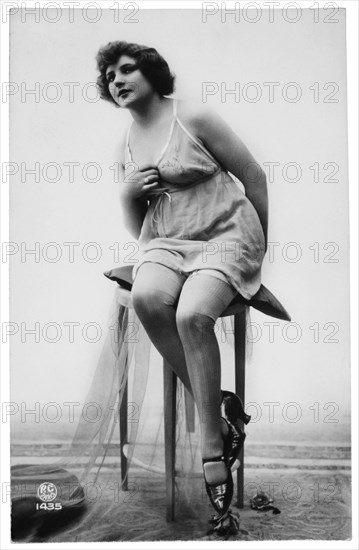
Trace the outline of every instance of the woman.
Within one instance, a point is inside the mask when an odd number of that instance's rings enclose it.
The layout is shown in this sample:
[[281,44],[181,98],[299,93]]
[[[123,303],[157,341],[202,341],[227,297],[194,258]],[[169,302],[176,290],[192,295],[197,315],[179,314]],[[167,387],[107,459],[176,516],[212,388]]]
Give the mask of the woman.
[[[249,300],[260,288],[260,271],[267,244],[268,199],[265,175],[241,140],[223,120],[209,108],[194,102],[168,98],[174,92],[174,78],[166,62],[154,48],[119,41],[110,43],[99,51],[97,58],[99,72],[98,83],[103,98],[130,112],[133,119],[120,150],[123,173],[120,194],[125,226],[139,244],[140,258],[134,267],[133,306],[150,339],[195,399],[201,426],[201,448],[205,483],[211,502],[217,513],[213,520],[217,531],[223,529],[233,494],[231,467],[239,453],[244,437],[233,423],[236,419],[221,417],[221,403],[224,394],[220,389],[221,368],[218,344],[214,331],[215,321],[238,293]],[[249,421],[235,395],[226,393],[227,405],[237,406],[237,416],[245,422]],[[245,189],[244,194],[229,173],[241,180]]]

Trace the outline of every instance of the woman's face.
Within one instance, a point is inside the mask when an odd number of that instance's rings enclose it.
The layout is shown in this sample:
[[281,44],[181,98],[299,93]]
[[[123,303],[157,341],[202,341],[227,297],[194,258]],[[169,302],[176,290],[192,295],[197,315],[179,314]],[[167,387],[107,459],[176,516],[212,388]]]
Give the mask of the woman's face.
[[106,77],[108,84],[109,91],[115,102],[121,107],[125,108],[143,100],[154,93],[153,88],[137,66],[136,60],[126,55],[122,55],[115,64],[109,65],[106,70]]

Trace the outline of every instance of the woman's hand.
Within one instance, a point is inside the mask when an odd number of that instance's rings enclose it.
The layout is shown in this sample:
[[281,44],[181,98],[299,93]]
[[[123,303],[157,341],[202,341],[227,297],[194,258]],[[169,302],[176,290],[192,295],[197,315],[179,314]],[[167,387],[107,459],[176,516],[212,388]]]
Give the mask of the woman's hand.
[[123,164],[123,178],[120,187],[120,198],[123,214],[123,218],[125,226],[129,232],[134,238],[138,239],[141,232],[143,223],[148,207],[147,196],[154,192],[158,185],[159,175],[157,167],[149,165],[144,165],[127,175]]
[[156,166],[149,165],[143,165],[141,167],[124,179],[122,186],[120,191],[122,198],[131,200],[144,198],[157,188],[159,179],[159,172]]

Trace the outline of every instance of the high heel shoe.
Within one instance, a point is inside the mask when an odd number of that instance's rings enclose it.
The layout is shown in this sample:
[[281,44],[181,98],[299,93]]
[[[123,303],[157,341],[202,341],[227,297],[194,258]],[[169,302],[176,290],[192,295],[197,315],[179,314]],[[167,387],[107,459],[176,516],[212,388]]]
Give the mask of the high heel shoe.
[[244,431],[227,421],[228,428],[231,432],[232,441],[232,445],[231,449],[229,453],[229,466],[232,472],[238,469],[239,465],[238,459],[244,443],[246,437],[246,433]]
[[234,488],[232,475],[229,467],[228,458],[224,455],[210,458],[202,459],[202,464],[218,462],[222,462],[225,464],[227,472],[227,479],[224,481],[217,484],[209,483],[207,481],[204,473],[205,487],[211,503],[218,516],[222,516],[227,512],[232,501]]
[[244,412],[244,407],[242,401],[239,396],[234,393],[229,391],[221,390],[221,403],[224,407],[225,416],[230,423],[236,426],[238,425],[238,420],[240,420],[247,425],[252,417]]
[[221,390],[221,405],[223,405],[225,417],[230,431],[232,432],[232,447],[229,453],[229,464],[232,471],[235,471],[239,466],[238,458],[243,446],[246,436],[245,432],[241,429],[239,421],[241,421],[248,424],[252,416],[246,414],[241,399],[233,392]]
[[224,440],[224,446],[223,455],[210,458],[202,459],[202,464],[217,462],[224,462],[227,472],[227,479],[217,484],[207,482],[204,470],[204,478],[206,490],[212,505],[216,513],[209,522],[213,527],[208,534],[216,534],[220,536],[227,536],[238,533],[239,527],[239,523],[238,519],[229,508],[231,504],[233,496],[234,488],[233,480],[230,466],[229,455],[232,449],[233,441],[233,432],[229,429],[228,433]]

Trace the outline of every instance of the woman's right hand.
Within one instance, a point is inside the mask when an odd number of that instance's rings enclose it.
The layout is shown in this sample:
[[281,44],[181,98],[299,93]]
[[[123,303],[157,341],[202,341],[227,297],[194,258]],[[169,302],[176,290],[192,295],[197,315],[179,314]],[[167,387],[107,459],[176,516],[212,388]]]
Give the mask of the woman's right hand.
[[159,179],[159,172],[156,166],[150,165],[142,165],[139,169],[131,173],[129,176],[125,177],[124,181],[121,187],[121,194],[124,199],[137,199],[144,198],[157,188]]

